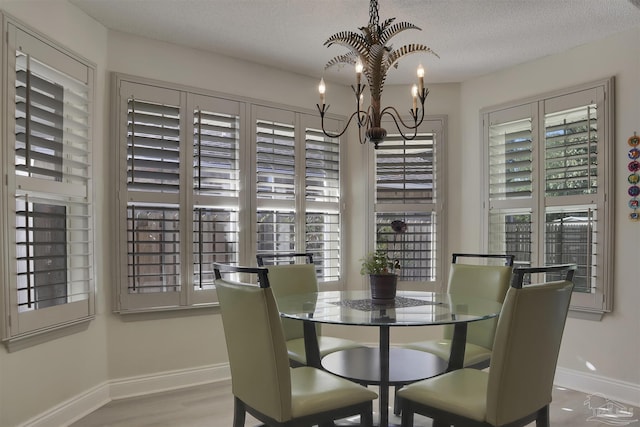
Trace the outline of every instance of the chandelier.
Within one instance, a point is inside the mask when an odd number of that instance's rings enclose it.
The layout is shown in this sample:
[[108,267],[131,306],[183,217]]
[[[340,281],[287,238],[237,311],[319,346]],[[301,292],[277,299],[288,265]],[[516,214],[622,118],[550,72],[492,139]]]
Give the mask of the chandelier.
[[[325,70],[335,65],[351,64],[355,66],[356,78],[356,86],[352,85],[356,100],[356,110],[350,117],[343,130],[336,134],[326,131],[324,127],[324,117],[329,108],[325,101],[326,86],[322,77],[319,85],[320,101],[317,105],[321,118],[323,133],[329,137],[336,138],[344,134],[354,117],[358,126],[360,143],[372,142],[376,150],[388,133],[381,126],[382,116],[389,116],[404,139],[409,141],[416,137],[418,128],[424,119],[424,104],[429,91],[424,86],[424,69],[421,64],[417,70],[418,84],[412,86],[413,108],[409,110],[413,122],[405,123],[396,108],[388,106],[381,110],[381,96],[387,73],[391,67],[397,68],[399,59],[407,55],[418,52],[429,53],[440,57],[428,47],[421,44],[408,44],[394,50],[387,42],[395,35],[407,29],[422,29],[408,22],[393,23],[396,18],[390,18],[379,24],[378,0],[370,0],[369,25],[360,28],[361,34],[350,31],[342,31],[331,36],[324,44],[328,47],[334,44],[341,45],[349,49],[348,53],[334,57],[325,65]],[[370,106],[364,111],[363,93],[367,85],[361,83],[363,73],[369,86],[370,96]]]

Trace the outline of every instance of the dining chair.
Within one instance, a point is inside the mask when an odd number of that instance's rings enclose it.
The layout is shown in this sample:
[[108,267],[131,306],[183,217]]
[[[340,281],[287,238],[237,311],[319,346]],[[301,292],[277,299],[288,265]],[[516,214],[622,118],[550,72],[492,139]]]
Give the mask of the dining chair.
[[[300,293],[318,292],[318,283],[312,253],[279,253],[277,254],[260,254],[256,256],[258,266],[268,268],[271,287],[276,300],[285,296]],[[302,322],[291,319],[281,318],[285,336],[291,366],[300,366],[307,365],[303,328]],[[319,322],[316,327],[320,357],[321,358],[333,352],[353,348],[363,347],[363,345],[351,340],[323,335]],[[274,262],[285,260],[285,264],[274,264],[265,266],[265,260],[270,259]],[[297,258],[306,260],[305,264],[293,263]]]
[[534,421],[537,427],[549,427],[549,405],[552,399],[552,388],[560,346],[570,302],[573,284],[569,279],[520,287],[515,280],[507,292],[497,326],[489,371],[467,368],[451,371],[440,376],[407,385],[397,392],[402,411],[402,427],[413,426],[413,414],[417,413],[434,419],[434,425],[440,426],[491,427],[507,426],[514,427],[524,426]]
[[[491,300],[502,303],[511,282],[514,259],[514,255],[500,254],[485,254],[453,253],[448,285],[449,294],[469,296]],[[488,367],[491,356],[497,319],[489,319],[473,323],[468,325],[463,366],[481,369]],[[403,345],[404,347],[428,352],[436,355],[448,361],[450,353],[453,334],[453,326],[446,324],[443,338],[409,343]],[[461,258],[467,259],[472,258],[476,260],[473,264],[459,262]]]
[[[289,366],[284,336],[275,300],[270,286],[267,269],[232,266],[214,263],[215,285],[219,301],[231,372],[232,390],[234,397],[234,427],[244,427],[247,412],[269,427],[307,427],[313,425],[325,425],[337,419],[359,415],[362,426],[372,426],[372,401],[378,397],[376,393],[364,387],[316,368],[306,367],[293,368]],[[222,273],[234,273],[257,274],[258,285],[222,279]]]
[[544,281],[561,280],[573,281],[574,276],[577,269],[577,264],[554,264],[556,265],[551,265],[536,267],[517,267],[513,269],[512,286],[517,287],[521,287],[529,283],[533,276],[531,275],[540,274],[545,274]]

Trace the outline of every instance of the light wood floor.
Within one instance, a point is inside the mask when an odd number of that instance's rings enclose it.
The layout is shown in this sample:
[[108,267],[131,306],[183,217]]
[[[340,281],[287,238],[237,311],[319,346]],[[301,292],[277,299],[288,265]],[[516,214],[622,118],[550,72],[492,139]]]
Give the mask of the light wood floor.
[[[231,427],[233,418],[233,400],[229,381],[227,381],[145,396],[113,401],[71,425],[71,427]],[[594,419],[595,409],[606,404],[607,399],[557,387],[554,391],[550,414],[552,427],[608,427],[612,425],[630,425],[634,427],[640,427],[640,408],[628,407],[631,416],[622,419],[618,418],[616,423],[609,422],[600,415]],[[415,427],[431,427],[431,421],[416,415]],[[250,427],[261,425],[258,421],[248,415],[245,426]],[[358,425],[357,420],[344,420],[344,425]],[[392,417],[391,422],[399,424],[399,418]]]

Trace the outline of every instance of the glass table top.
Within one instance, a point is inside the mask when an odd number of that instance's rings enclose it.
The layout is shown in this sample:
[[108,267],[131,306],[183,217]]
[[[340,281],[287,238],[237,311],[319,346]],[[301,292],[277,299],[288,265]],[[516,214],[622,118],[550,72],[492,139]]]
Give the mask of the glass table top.
[[278,308],[282,317],[325,323],[367,326],[417,326],[445,324],[466,323],[495,317],[499,315],[501,304],[494,301],[453,294],[415,291],[398,291],[395,300],[384,304],[373,303],[369,291],[324,291],[285,296],[277,298]]

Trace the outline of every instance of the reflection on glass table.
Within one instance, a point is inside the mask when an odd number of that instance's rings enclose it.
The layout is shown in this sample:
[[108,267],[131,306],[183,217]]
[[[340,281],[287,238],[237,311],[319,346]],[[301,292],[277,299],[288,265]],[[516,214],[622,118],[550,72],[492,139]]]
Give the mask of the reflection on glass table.
[[[380,405],[379,426],[388,427],[389,386],[405,384],[447,371],[461,368],[463,364],[467,327],[468,323],[496,317],[500,312],[501,304],[493,301],[451,294],[413,291],[399,291],[394,301],[384,304],[373,304],[368,291],[327,291],[286,296],[278,301],[278,307],[282,317],[304,321],[306,361],[310,366],[323,367],[337,374],[361,383],[380,385],[379,400]],[[390,349],[390,327],[405,327],[453,324],[454,331],[449,362],[445,368],[441,359],[427,353],[405,349]],[[379,327],[379,349],[355,349],[331,354],[320,361],[314,323]],[[411,364],[418,364],[411,371]]]

